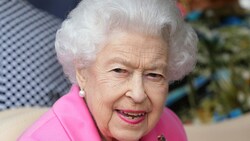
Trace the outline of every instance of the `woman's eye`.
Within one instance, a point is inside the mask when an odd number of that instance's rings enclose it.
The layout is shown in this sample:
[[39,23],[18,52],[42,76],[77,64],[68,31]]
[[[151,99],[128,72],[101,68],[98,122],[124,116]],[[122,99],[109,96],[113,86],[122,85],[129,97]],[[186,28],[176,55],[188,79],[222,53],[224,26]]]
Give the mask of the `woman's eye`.
[[119,68],[114,68],[116,69],[111,70],[117,73],[127,73],[127,70]]
[[160,74],[154,73],[150,73],[146,75],[148,76],[147,77],[150,79],[157,81],[158,80],[162,80],[160,79],[165,78]]

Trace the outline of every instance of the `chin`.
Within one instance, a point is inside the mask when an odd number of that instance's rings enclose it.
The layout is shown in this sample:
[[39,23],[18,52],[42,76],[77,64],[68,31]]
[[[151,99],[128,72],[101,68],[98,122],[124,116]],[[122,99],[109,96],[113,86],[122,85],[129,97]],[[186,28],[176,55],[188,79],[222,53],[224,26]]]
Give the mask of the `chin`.
[[114,134],[114,136],[113,136],[116,140],[121,141],[138,141],[142,138],[143,134],[136,132],[131,133],[130,131],[130,133],[128,132],[125,133],[125,132],[122,133]]
[[120,141],[138,141],[142,138],[134,137],[123,137],[121,138],[115,138],[115,140]]

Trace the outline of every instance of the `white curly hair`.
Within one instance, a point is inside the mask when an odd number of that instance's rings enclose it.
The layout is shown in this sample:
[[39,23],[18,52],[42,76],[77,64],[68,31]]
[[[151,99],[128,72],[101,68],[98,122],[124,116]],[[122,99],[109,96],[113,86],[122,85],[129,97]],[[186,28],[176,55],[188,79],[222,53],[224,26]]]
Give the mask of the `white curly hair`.
[[70,12],[67,19],[63,22],[61,27],[57,32],[55,46],[59,62],[63,65],[64,72],[69,78],[72,83],[77,83],[76,76],[75,67],[87,67],[95,58],[95,56],[100,48],[104,46],[105,42],[114,30],[125,31],[123,32],[131,31],[148,35],[154,35],[163,37],[168,44],[168,81],[174,81],[182,78],[192,70],[196,63],[196,48],[198,39],[192,28],[185,22],[178,9],[175,0],[82,0],[75,9]]

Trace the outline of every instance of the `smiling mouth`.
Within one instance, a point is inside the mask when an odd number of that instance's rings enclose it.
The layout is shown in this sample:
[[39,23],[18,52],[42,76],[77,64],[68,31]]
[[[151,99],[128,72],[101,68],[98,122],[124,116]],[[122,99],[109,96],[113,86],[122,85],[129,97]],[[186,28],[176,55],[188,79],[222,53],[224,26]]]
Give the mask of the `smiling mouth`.
[[120,110],[116,110],[116,111],[121,119],[126,122],[130,124],[137,124],[143,121],[145,118],[147,114],[146,112],[142,111],[132,111]]

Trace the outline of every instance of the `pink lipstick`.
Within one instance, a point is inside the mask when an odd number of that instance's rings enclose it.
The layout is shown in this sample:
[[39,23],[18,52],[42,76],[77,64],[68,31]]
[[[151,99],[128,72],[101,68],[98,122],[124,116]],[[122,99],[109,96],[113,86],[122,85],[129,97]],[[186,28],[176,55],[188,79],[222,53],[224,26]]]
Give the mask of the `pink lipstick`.
[[116,110],[119,117],[124,121],[130,124],[138,124],[142,122],[145,118],[147,113],[145,111],[141,111],[125,110]]

